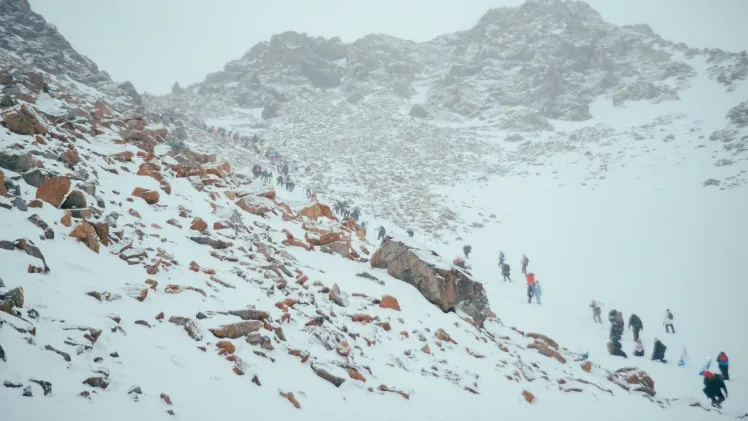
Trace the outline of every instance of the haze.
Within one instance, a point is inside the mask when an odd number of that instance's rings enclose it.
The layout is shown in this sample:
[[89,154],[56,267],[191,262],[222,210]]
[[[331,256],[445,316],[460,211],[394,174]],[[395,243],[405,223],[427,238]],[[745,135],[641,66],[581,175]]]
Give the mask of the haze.
[[[31,0],[32,8],[57,27],[76,49],[93,60],[117,81],[130,80],[138,90],[158,94],[167,92],[176,80],[184,85],[201,81],[208,73],[220,70],[226,62],[240,57],[254,44],[267,40],[274,34],[289,30],[327,37],[338,36],[347,43],[371,33],[382,33],[417,41],[426,41],[442,34],[468,29],[491,7],[518,6],[523,0],[380,0],[375,2],[355,0],[279,0],[275,1],[237,0],[210,1],[200,0],[133,0],[126,2],[91,0],[62,1],[58,0]],[[738,0],[589,0],[589,4],[601,13],[605,20],[618,24],[647,23],[664,38],[693,46],[739,51],[748,48],[748,28],[743,24],[748,12],[748,1]]]

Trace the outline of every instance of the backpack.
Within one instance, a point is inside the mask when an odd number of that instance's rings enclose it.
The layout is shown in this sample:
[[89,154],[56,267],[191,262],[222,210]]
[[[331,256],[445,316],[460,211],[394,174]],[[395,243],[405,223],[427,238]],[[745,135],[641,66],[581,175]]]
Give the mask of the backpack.
[[728,362],[728,358],[724,352],[723,352],[719,354],[718,358],[718,362]]
[[674,319],[673,318],[673,314],[670,312],[667,313],[667,318],[670,320]]

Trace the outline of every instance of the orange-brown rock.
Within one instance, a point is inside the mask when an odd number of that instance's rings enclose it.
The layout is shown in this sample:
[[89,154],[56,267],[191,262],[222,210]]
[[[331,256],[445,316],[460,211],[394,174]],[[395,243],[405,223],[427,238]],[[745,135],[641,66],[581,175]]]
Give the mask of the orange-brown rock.
[[134,157],[134,153],[130,151],[125,151],[115,155],[115,159],[119,161],[126,162],[132,161],[133,157]]
[[323,216],[329,219],[337,221],[338,220],[334,215],[332,211],[329,206],[322,204],[316,203],[303,209],[297,215],[307,217],[311,219],[316,219]]
[[46,145],[47,143],[44,138],[44,137],[40,135],[36,135],[35,138],[35,142],[40,145]]
[[197,217],[192,220],[191,226],[190,228],[197,231],[201,232],[201,233],[206,231],[208,228],[208,224],[201,218]]
[[81,159],[77,151],[73,149],[69,149],[61,154],[58,158],[59,161],[64,162],[72,166],[78,164],[81,160]]
[[138,187],[133,190],[131,196],[139,197],[143,199],[147,203],[151,205],[158,203],[159,199],[159,194],[157,191],[149,190]]
[[23,135],[33,135],[37,134],[44,135],[47,133],[47,128],[42,124],[37,116],[27,105],[23,105],[19,111],[9,113],[4,116],[5,126],[12,132]]
[[406,338],[408,338],[409,337],[409,333],[405,330],[401,331],[400,334]]
[[527,333],[526,336],[544,342],[551,347],[557,350],[559,347],[557,342],[545,335],[536,333]]
[[220,341],[216,343],[216,345],[221,351],[219,352],[222,354],[234,354],[235,350],[235,347],[232,342],[228,341]]
[[295,408],[300,409],[301,407],[300,403],[299,403],[292,392],[280,392],[280,395],[288,400]]
[[0,196],[7,196],[7,190],[5,186],[5,176],[2,170],[0,170]]
[[353,322],[371,323],[373,320],[371,316],[366,314],[359,314],[351,316]]
[[260,321],[251,320],[222,326],[218,328],[208,329],[212,334],[218,338],[222,338],[235,339],[243,336],[247,336],[249,333],[259,331],[263,325]]
[[86,221],[81,221],[68,236],[76,238],[82,241],[88,248],[97,253],[99,253],[99,245],[98,236],[95,229]]
[[96,291],[90,291],[85,294],[96,299],[101,302],[102,301],[102,297],[100,292]]
[[140,165],[138,170],[137,175],[142,176],[146,176],[151,177],[159,182],[163,180],[163,176],[160,172],[160,168],[157,164],[149,162],[145,162]]
[[447,342],[450,342],[454,344],[457,344],[457,342],[453,340],[449,334],[447,334],[445,330],[441,328],[439,328],[435,334],[435,337],[440,340]]
[[430,348],[428,344],[425,344],[421,349],[421,351],[427,354],[431,354],[431,352]]
[[592,369],[592,365],[590,361],[585,361],[585,362],[581,364],[581,368],[586,372],[590,373]]
[[164,180],[161,180],[160,183],[161,189],[166,193],[169,195],[171,194],[172,190],[170,183]]
[[535,400],[535,396],[531,393],[528,391],[524,390],[523,389],[522,394],[525,400],[529,403],[533,403]]
[[61,206],[71,187],[71,182],[69,177],[63,176],[51,176],[53,177],[48,177],[42,181],[36,192],[36,198],[44,201],[58,208]]
[[167,220],[167,223],[176,227],[181,228],[182,228],[182,226],[180,222],[174,218],[170,218],[172,219]]
[[313,245],[307,244],[296,239],[288,239],[288,238],[284,240],[283,239],[282,244],[287,245],[299,247],[303,248],[308,251],[313,250]]
[[379,305],[380,308],[384,308],[391,309],[399,311],[401,310],[399,303],[395,297],[388,295],[383,295]]
[[216,271],[214,269],[206,267],[202,267],[204,268],[201,268],[201,271],[206,274],[211,275],[215,275],[216,273]]
[[264,197],[273,201],[277,200],[276,199],[276,193],[275,189],[272,189],[264,193],[262,193],[258,196]]
[[490,305],[482,284],[474,281],[463,271],[454,269],[446,262],[437,260],[428,250],[419,250],[393,239],[386,239],[372,257],[371,262],[371,267],[386,269],[388,274],[417,288],[426,299],[439,307],[443,311],[454,311],[459,309],[471,317],[474,321],[476,326],[480,327],[487,318],[490,312]]
[[341,236],[340,233],[334,232],[324,232],[318,235],[313,234],[312,236],[306,235],[306,241],[316,246],[324,246],[341,240]]
[[236,205],[245,211],[252,214],[259,216],[263,216],[267,213],[271,211],[275,204],[270,200],[264,197],[258,196],[250,196],[241,197],[242,198],[235,202]]
[[156,320],[163,320],[165,316],[164,312],[159,312],[155,317]]
[[350,378],[356,380],[363,382],[367,381],[365,377],[358,371],[352,368],[348,368],[347,370]]
[[536,339],[534,343],[528,344],[527,348],[537,349],[539,353],[550,358],[554,358],[560,362],[560,363],[565,364],[567,360],[557,351],[544,342],[542,342]]

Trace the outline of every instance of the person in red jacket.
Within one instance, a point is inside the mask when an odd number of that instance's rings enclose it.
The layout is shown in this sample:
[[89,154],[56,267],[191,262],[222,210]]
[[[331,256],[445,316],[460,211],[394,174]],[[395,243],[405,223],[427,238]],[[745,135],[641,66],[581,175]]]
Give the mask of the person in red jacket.
[[526,273],[527,286],[528,304],[530,304],[533,296],[533,291],[535,283],[535,277],[534,273],[528,273],[527,275]]
[[725,380],[729,381],[729,360],[725,352],[720,352],[717,357],[718,366],[721,373],[724,379]]

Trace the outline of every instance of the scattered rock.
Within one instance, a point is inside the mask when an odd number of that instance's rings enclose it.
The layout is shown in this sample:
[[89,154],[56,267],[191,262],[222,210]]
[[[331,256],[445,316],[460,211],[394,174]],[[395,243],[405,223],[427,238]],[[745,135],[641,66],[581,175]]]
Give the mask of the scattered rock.
[[383,295],[379,305],[380,308],[384,308],[391,309],[399,311],[401,310],[399,303],[395,297],[388,295]]
[[157,191],[149,190],[138,187],[133,190],[130,196],[138,197],[142,198],[145,202],[151,205],[158,203],[159,199],[159,194]]
[[525,390],[524,391],[523,389],[522,394],[524,398],[527,402],[532,404],[535,400],[535,396],[532,393]]
[[345,381],[345,379],[335,376],[331,374],[326,370],[322,368],[318,367],[314,364],[311,364],[311,368],[318,376],[327,381],[331,383],[337,387],[340,387]]
[[263,325],[260,321],[253,320],[251,321],[240,322],[234,324],[224,325],[218,328],[210,329],[209,330],[216,338],[225,338],[234,339],[248,335],[249,333],[259,331]]
[[33,135],[37,134],[44,135],[47,133],[47,129],[39,120],[36,115],[27,105],[23,105],[19,111],[9,113],[4,116],[5,126],[12,132],[23,135]]
[[42,387],[44,395],[45,396],[49,395],[52,391],[52,385],[50,382],[42,380],[30,379],[29,380],[30,382],[35,383]]
[[239,317],[243,320],[266,320],[270,317],[268,312],[252,309],[245,309],[241,310],[228,311],[228,314],[233,315]]
[[59,209],[70,189],[71,183],[70,178],[65,176],[52,176],[54,177],[49,177],[44,180],[36,191],[36,198],[44,201]]
[[34,214],[27,219],[39,228],[43,230],[45,239],[54,239],[54,231],[36,214]]
[[188,335],[192,338],[197,341],[201,341],[203,337],[203,334],[201,330],[194,320],[182,317],[176,316],[171,316],[168,322],[178,325],[183,326]]
[[208,228],[208,224],[201,218],[197,217],[192,220],[190,229],[198,231],[202,233],[204,233]]
[[63,209],[84,209],[88,207],[88,204],[85,195],[82,191],[78,190],[73,190],[67,197],[60,207]]
[[582,371],[583,370],[588,373],[590,373],[592,369],[592,365],[590,361],[586,361],[581,364]]
[[301,407],[300,403],[297,400],[292,392],[288,392],[284,393],[285,392],[280,392],[280,395],[288,400],[295,408],[300,409]]
[[109,382],[105,377],[91,377],[82,382],[84,383],[82,384],[90,385],[88,386],[104,389],[108,388]]
[[44,349],[50,351],[52,351],[63,357],[63,359],[67,362],[71,362],[71,358],[69,354],[62,351],[60,351],[56,349],[50,345],[45,345]]
[[86,221],[81,221],[69,235],[71,237],[76,238],[82,241],[88,248],[97,253],[99,253],[99,243],[98,236],[95,229]]

